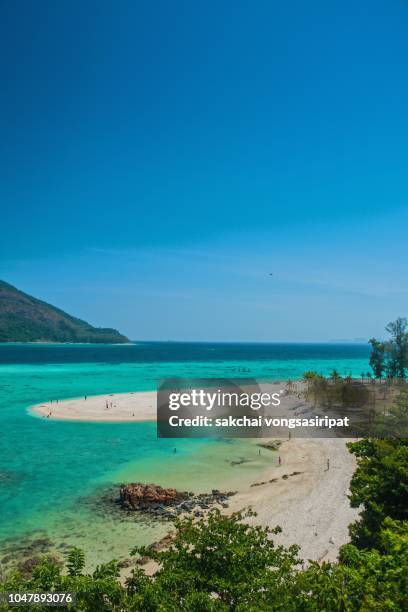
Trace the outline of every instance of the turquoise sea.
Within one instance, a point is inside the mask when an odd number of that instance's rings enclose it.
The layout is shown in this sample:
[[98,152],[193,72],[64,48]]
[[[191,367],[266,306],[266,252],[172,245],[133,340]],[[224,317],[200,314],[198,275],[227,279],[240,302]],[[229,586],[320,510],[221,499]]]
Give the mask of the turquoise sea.
[[[260,457],[250,440],[209,441],[201,440],[177,440],[177,453],[173,454],[174,440],[156,439],[155,425],[151,423],[80,423],[55,421],[33,417],[26,411],[30,406],[45,401],[96,394],[155,389],[159,380],[172,376],[193,377],[253,377],[276,380],[300,377],[304,371],[313,369],[327,376],[334,367],[342,374],[360,375],[368,370],[369,346],[356,344],[232,344],[151,342],[128,345],[0,345],[0,505],[2,516],[0,527],[0,558],[6,566],[17,554],[29,554],[48,547],[62,557],[67,546],[78,545],[86,550],[90,566],[109,559],[127,557],[133,545],[151,542],[168,529],[168,524],[158,525],[150,520],[124,516],[112,502],[120,482],[140,480],[197,491],[209,490],[213,487],[232,489],[245,479],[250,480],[271,458]],[[238,468],[230,462],[243,457],[249,460]]]

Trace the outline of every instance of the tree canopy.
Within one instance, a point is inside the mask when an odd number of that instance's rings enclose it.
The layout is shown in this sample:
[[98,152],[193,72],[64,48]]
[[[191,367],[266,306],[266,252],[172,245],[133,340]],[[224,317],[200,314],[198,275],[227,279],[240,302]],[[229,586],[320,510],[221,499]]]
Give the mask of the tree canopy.
[[376,378],[380,378],[385,374],[391,378],[405,378],[408,365],[408,320],[404,317],[398,317],[395,321],[388,324],[385,329],[391,335],[388,340],[383,342],[371,337],[370,342],[372,349],[370,359],[370,365]]

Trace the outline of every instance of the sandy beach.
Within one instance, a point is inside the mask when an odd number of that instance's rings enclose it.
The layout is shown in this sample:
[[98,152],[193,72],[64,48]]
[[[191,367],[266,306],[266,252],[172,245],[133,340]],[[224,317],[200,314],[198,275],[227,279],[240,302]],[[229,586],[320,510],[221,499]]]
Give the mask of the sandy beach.
[[[301,547],[300,556],[306,560],[334,560],[341,545],[348,541],[348,525],[356,519],[358,512],[350,507],[347,496],[350,480],[355,468],[355,457],[348,452],[345,439],[308,439],[293,438],[282,442],[278,453],[262,448],[260,452],[271,456],[271,467],[262,471],[257,479],[249,485],[243,486],[231,500],[228,512],[239,510],[250,506],[258,515],[250,520],[254,524],[282,527],[282,533],[274,537],[275,541],[287,545],[295,543]],[[151,421],[156,419],[156,392],[136,392],[96,396],[44,403],[30,408],[30,413],[43,418],[101,422]],[[268,442],[263,440],[254,440],[254,444]],[[280,455],[281,465],[277,462]]]
[[[345,439],[293,439],[283,442],[276,454],[264,449],[262,452],[270,452],[274,466],[263,473],[261,478],[231,497],[228,510],[221,510],[230,514],[250,508],[256,512],[256,516],[246,519],[250,524],[273,527],[279,525],[283,531],[279,534],[271,536],[275,543],[285,546],[296,544],[300,547],[299,556],[307,566],[308,561],[335,561],[340,547],[349,541],[348,525],[358,518],[358,509],[351,508],[347,497],[350,480],[355,468],[355,458],[347,449]],[[159,568],[155,562],[151,561],[142,567],[147,574],[152,575]],[[129,574],[128,570],[122,570],[121,575],[123,582]],[[327,470],[327,458],[331,467]],[[282,459],[279,467],[278,457]]]
[[[268,470],[257,483],[241,491],[231,499],[229,511],[236,511],[250,506],[258,515],[250,519],[250,523],[273,527],[279,525],[282,529],[282,533],[273,537],[274,541],[285,545],[298,544],[301,549],[299,555],[305,560],[335,560],[340,546],[349,541],[348,525],[357,519],[358,510],[351,508],[347,497],[350,480],[355,468],[355,458],[347,449],[345,439],[294,439],[283,442],[278,452],[282,463]],[[326,469],[329,458],[330,469]]]
[[[156,391],[141,392],[116,393],[45,402],[29,408],[29,413],[36,416],[53,419],[98,422],[132,422],[156,420]],[[282,390],[282,384],[277,382],[258,386],[262,389],[271,393]],[[298,403],[295,397],[288,400],[293,404]]]
[[[84,421],[93,422],[132,422],[156,420],[156,400],[157,394],[154,390],[146,392],[138,392],[116,393],[52,401],[42,403],[29,408],[29,412],[34,415],[52,419]],[[271,392],[279,391],[282,386],[279,382],[261,386],[262,388]]]
[[66,400],[43,403],[30,408],[29,412],[37,416],[54,419],[99,422],[124,422],[151,421],[156,419],[156,392],[147,392],[121,393],[93,396]]

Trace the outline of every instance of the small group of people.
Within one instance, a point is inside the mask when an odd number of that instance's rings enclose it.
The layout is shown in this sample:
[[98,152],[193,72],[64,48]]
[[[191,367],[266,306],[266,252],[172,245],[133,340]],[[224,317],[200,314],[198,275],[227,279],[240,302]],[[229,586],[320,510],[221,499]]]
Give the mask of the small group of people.
[[[43,415],[45,419],[46,418],[50,418],[52,415],[52,410],[51,410],[45,415]],[[55,400],[51,399],[50,401],[51,405],[55,402],[57,405],[59,401],[58,399]]]

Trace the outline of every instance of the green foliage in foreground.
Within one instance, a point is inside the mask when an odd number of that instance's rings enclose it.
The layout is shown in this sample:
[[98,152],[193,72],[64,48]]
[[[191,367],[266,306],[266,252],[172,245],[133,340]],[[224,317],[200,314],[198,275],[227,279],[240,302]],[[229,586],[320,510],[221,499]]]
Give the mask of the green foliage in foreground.
[[363,506],[359,521],[350,526],[352,542],[361,548],[375,547],[381,550],[382,536],[380,532],[382,525],[387,517],[399,521],[408,521],[408,439],[399,439],[380,440],[362,440],[358,442],[349,444],[349,448],[358,457],[358,466],[352,478],[350,487],[351,493],[350,501],[353,507]]
[[306,571],[299,574],[297,580],[299,589],[293,610],[362,611],[402,611],[408,608],[408,525],[394,522],[386,518],[380,535],[382,552],[375,549],[359,549],[351,544],[342,546],[337,564],[324,563],[320,565],[314,561]]
[[[194,522],[191,517],[178,522],[175,540],[170,550],[150,553],[146,548],[137,550],[142,554],[150,556],[161,565],[154,582],[154,589],[137,573],[127,584],[137,594],[140,610],[158,609],[160,603],[166,602],[167,609],[230,610],[268,609],[290,609],[292,592],[291,587],[295,577],[295,568],[299,563],[297,557],[298,547],[292,546],[286,549],[275,545],[270,537],[281,530],[250,526],[241,520],[253,514],[238,514],[228,517],[215,510],[210,513],[207,521]],[[153,607],[149,608],[146,603],[152,595],[151,603]]]
[[[154,552],[141,548],[139,552],[147,553],[160,565],[156,577],[147,577],[140,568],[134,570],[126,585],[122,586],[118,579],[119,572],[115,561],[99,566],[92,575],[83,574],[83,554],[77,549],[72,549],[67,562],[68,574],[63,574],[58,566],[46,560],[36,567],[30,580],[24,580],[17,574],[10,576],[1,586],[1,590],[71,591],[77,593],[77,610],[101,612],[107,610],[151,612],[202,612],[219,611],[254,612],[259,610],[288,611],[400,611],[408,609],[408,522],[396,522],[386,518],[379,536],[381,549],[360,549],[352,544],[342,547],[338,563],[311,563],[307,570],[298,569],[297,546],[286,548],[274,545],[270,537],[277,531],[246,525],[240,513],[228,518],[215,509],[210,514],[207,522],[203,519],[195,523],[189,518],[178,521],[176,537],[171,548],[165,551]],[[48,610],[41,607],[18,606],[19,610]]]

